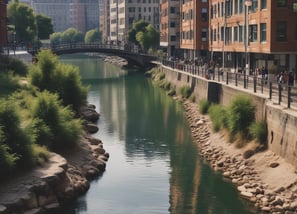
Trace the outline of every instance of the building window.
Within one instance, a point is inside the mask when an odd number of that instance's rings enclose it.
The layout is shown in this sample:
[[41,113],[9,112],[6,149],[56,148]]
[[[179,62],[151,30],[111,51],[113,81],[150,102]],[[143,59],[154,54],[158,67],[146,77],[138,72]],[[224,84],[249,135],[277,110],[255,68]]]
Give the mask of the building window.
[[201,0],[202,3],[207,3],[207,0]]
[[255,11],[254,12],[258,10],[258,0],[252,0],[252,1],[251,11]]
[[282,21],[283,22],[278,22],[277,25],[276,33],[277,41],[286,41],[287,39],[287,23]]
[[213,41],[216,41],[217,39],[217,32],[215,28],[213,31]]
[[226,1],[226,8],[224,9],[226,9],[225,13],[226,11],[226,16],[228,16],[228,17],[232,15],[232,2],[230,1]]
[[244,2],[243,1],[245,0],[239,0],[239,13],[243,13],[244,7]]
[[237,14],[238,14],[238,12],[239,0],[235,0],[234,7],[234,13]]
[[171,28],[175,28],[176,26],[175,22],[173,21],[174,22],[170,22],[170,26]]
[[267,9],[267,0],[261,0],[261,7],[262,11],[263,9]]
[[253,42],[257,41],[257,33],[258,35],[257,30],[257,25],[251,25],[249,26],[250,30],[249,37],[249,41]]
[[170,12],[171,14],[175,14],[176,12],[176,8],[174,7],[170,7]]
[[234,27],[234,41],[238,41],[238,27]]
[[208,14],[207,13],[207,8],[202,8],[201,17],[202,21],[207,21]]
[[267,41],[267,37],[266,33],[267,33],[266,27],[266,23],[261,23],[260,26],[261,30],[260,28],[260,42],[266,42]]
[[203,41],[207,41],[207,29],[205,28],[203,28],[201,32],[201,40]]
[[174,35],[170,36],[170,41],[176,41],[176,37],[177,36]]
[[230,27],[226,27],[225,31],[226,29],[226,39],[225,40],[226,44],[230,44],[232,40],[232,28]]
[[286,7],[287,5],[287,0],[277,0],[277,6],[280,7]]
[[239,26],[239,42],[243,42],[243,26]]

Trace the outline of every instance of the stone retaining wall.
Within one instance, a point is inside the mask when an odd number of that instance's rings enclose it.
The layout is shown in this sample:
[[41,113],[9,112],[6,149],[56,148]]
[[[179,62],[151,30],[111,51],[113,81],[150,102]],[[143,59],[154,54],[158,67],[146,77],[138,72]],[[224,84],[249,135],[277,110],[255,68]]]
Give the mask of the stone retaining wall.
[[224,105],[228,105],[230,101],[236,94],[241,93],[247,94],[253,98],[253,102],[256,107],[256,121],[266,120],[268,127],[268,149],[280,156],[297,168],[297,110],[289,110],[279,105],[274,105],[273,102],[268,99],[268,95],[256,94],[250,91],[238,87],[227,85],[222,82],[215,82],[202,77],[196,77],[191,74],[164,66],[159,65],[158,70],[165,73],[165,78],[176,86],[177,90],[181,87],[187,85],[193,89],[197,102],[202,99],[206,99],[210,101]]

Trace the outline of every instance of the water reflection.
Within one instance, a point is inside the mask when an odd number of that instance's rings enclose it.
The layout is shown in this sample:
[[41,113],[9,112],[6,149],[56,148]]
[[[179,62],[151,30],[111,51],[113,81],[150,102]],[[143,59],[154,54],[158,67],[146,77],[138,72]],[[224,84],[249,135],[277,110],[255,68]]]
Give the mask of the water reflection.
[[[87,194],[79,198],[74,206],[67,210],[77,213],[110,213],[114,214],[139,213],[163,213],[182,214],[186,213],[237,214],[252,213],[242,201],[238,199],[237,192],[230,183],[224,181],[220,175],[214,173],[207,164],[203,163],[199,155],[197,146],[193,143],[189,127],[181,104],[167,96],[165,92],[154,86],[150,80],[145,78],[142,74],[126,73],[116,68],[111,70],[116,74],[107,76],[105,64],[96,58],[87,59],[87,64],[82,57],[72,59],[80,68],[83,81],[91,86],[88,98],[89,102],[95,104],[101,115],[98,125],[100,130],[94,136],[104,141],[104,147],[111,155],[107,165],[107,169],[103,176],[91,183],[91,187]],[[72,62],[68,57],[65,62]],[[117,76],[119,72],[126,75]]]

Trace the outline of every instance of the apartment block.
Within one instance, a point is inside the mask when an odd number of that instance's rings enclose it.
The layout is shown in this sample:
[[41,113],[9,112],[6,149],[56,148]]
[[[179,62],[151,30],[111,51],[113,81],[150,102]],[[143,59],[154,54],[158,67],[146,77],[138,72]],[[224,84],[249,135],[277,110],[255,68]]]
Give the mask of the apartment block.
[[7,0],[0,0],[0,53],[1,51],[1,46],[6,45],[8,41],[7,34],[7,25],[6,21],[7,19],[6,6],[8,2]]
[[160,20],[159,19],[159,0],[111,0],[110,5],[110,41],[114,43],[123,44],[127,43],[127,37],[126,39],[127,32],[132,26],[133,22],[140,20],[144,20],[144,21],[153,25],[155,29],[159,29]]
[[235,71],[240,71],[251,72],[258,68],[266,67],[269,72],[292,71],[296,71],[297,65],[297,0],[210,0],[210,37],[209,50],[211,54],[211,58],[217,63],[227,68],[231,68]]
[[178,0],[162,0],[160,4],[160,46],[163,51],[167,54],[167,57],[180,57],[180,45],[179,47],[180,41],[180,1]]
[[80,31],[84,33],[89,30],[95,28],[99,29],[99,0],[54,0],[56,1],[50,0],[19,0],[28,4],[33,8],[35,13],[40,14],[44,14],[51,18],[54,30],[54,32],[61,32],[71,27],[73,27]]
[[180,35],[180,47],[183,52],[183,57],[191,61],[196,60],[202,57],[205,57],[208,50],[208,28],[209,24],[208,20],[209,14],[209,0],[182,0],[180,8],[181,12]]

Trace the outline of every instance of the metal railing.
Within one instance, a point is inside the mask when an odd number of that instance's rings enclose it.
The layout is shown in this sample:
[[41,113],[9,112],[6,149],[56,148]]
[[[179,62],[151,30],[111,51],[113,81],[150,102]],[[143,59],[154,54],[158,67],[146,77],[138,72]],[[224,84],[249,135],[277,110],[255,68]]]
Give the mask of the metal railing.
[[166,60],[162,60],[161,63],[165,66],[171,67],[173,69],[187,73],[193,76],[201,77],[211,81],[215,81],[223,83],[232,86],[240,88],[244,90],[248,90],[256,94],[261,95],[271,100],[276,104],[281,105],[287,108],[297,110],[297,88],[294,84],[290,85],[287,83],[279,83],[276,77],[273,77],[273,79],[267,79],[267,77],[263,75],[249,75],[242,73],[238,73],[227,71],[223,71],[218,68],[214,69],[215,70],[211,69],[206,66],[199,66],[191,64],[187,64],[175,61]]

